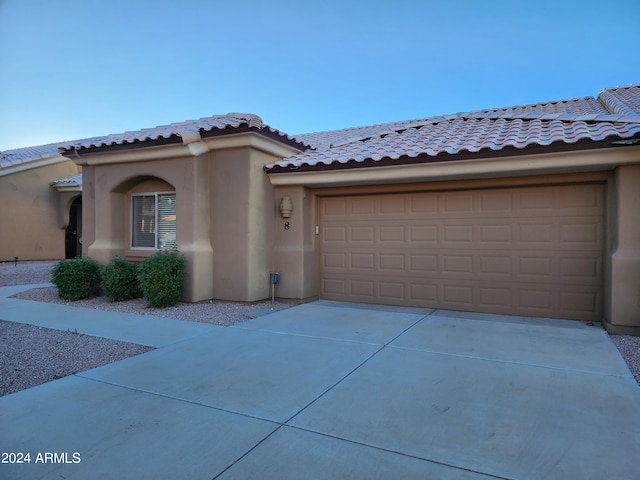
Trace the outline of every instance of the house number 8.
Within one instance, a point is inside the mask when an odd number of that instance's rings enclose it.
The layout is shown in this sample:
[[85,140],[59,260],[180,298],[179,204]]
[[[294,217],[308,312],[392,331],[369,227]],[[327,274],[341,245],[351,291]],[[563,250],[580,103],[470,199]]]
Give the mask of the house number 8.
[[290,230],[290,222],[285,222],[284,225],[284,229],[286,230]]

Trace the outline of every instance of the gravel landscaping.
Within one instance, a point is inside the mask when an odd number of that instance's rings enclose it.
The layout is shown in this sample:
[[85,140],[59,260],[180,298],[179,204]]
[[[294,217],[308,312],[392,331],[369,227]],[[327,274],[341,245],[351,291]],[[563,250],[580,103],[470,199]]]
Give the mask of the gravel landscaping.
[[[0,321],[0,396],[11,393],[59,378],[149,351],[149,347],[79,334],[4,321]],[[291,307],[295,304],[278,302],[273,305],[268,301],[249,304],[232,302],[219,302],[183,303],[164,309],[148,308],[145,299],[137,299],[124,302],[109,302],[106,297],[97,297],[71,302],[59,298],[55,287],[33,289],[14,295],[14,297],[28,300],[64,304],[88,308],[157,316],[226,326],[248,320],[252,311],[272,308],[278,310]],[[50,281],[49,271],[57,262],[36,262],[0,263],[0,286],[46,283]],[[621,335],[610,335],[612,340],[629,366],[636,379],[640,384],[640,337]]]
[[94,368],[152,350],[150,347],[85,335],[12,322],[0,321],[0,396],[12,393],[79,372]]

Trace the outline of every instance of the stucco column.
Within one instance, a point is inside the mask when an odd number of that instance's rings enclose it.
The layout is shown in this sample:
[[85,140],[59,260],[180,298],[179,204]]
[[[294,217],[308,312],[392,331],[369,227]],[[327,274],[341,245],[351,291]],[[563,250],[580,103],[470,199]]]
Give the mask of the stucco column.
[[640,165],[619,166],[615,175],[615,193],[614,204],[615,216],[613,238],[614,249],[611,258],[610,296],[611,300],[609,318],[607,318],[607,331],[640,335]]
[[[274,252],[274,269],[280,271],[280,283],[276,288],[276,296],[283,298],[302,299],[314,298],[318,296],[317,267],[317,257],[315,249],[316,226],[314,213],[315,203],[313,196],[302,187],[286,187],[276,189],[276,207],[275,218],[276,230]],[[290,197],[293,207],[290,218],[282,218],[278,206],[284,196]]]
[[103,264],[107,264],[115,255],[122,256],[125,248],[123,231],[124,227],[122,220],[124,216],[124,194],[113,192],[109,189],[107,173],[90,166],[84,166],[83,171],[83,256],[87,256]]
[[177,196],[177,217],[178,221],[177,236],[178,249],[187,259],[185,270],[186,275],[183,301],[194,302],[212,299],[213,295],[213,252],[210,239],[210,194],[208,180],[208,154],[184,161],[184,184],[176,186]]

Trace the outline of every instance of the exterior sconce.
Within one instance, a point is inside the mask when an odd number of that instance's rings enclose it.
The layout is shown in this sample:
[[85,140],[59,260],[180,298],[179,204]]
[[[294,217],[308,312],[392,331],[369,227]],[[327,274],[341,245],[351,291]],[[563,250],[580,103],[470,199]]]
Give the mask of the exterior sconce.
[[293,210],[293,204],[291,198],[288,196],[284,196],[281,201],[279,207],[282,218],[290,218]]

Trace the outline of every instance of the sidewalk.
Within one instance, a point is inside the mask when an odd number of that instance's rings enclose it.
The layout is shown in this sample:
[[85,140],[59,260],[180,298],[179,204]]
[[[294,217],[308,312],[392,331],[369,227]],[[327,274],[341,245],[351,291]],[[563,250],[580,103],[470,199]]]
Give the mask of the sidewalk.
[[155,347],[160,347],[203,335],[224,327],[214,325],[170,319],[155,316],[127,314],[87,308],[8,298],[10,296],[28,289],[50,286],[50,284],[0,287],[0,319],[4,320],[73,332]]

